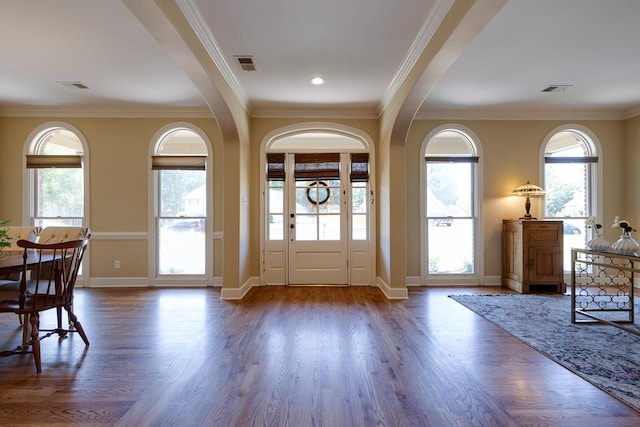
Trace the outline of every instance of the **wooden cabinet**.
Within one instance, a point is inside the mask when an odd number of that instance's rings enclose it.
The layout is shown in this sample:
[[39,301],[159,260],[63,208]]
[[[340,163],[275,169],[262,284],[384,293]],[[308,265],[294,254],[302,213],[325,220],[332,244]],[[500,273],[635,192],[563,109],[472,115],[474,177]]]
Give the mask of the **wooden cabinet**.
[[559,293],[563,293],[565,289],[563,269],[563,222],[548,220],[503,220],[503,264],[502,285],[518,292],[527,293],[538,291],[551,291]]

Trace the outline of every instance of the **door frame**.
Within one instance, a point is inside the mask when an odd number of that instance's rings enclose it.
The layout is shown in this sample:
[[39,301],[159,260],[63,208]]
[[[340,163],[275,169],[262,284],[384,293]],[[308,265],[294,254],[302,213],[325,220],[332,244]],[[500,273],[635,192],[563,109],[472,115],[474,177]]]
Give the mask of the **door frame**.
[[[267,242],[268,216],[266,212],[267,194],[266,161],[267,153],[278,152],[296,153],[313,152],[337,152],[342,153],[365,152],[369,153],[368,210],[368,238],[364,241],[353,241],[351,237],[351,181],[344,182],[344,187],[347,191],[348,208],[347,247],[349,261],[348,274],[348,285],[355,285],[376,286],[376,239],[375,168],[375,151],[372,138],[362,130],[334,123],[302,123],[297,125],[289,126],[275,130],[266,135],[261,144],[260,151],[260,207],[259,211],[260,231],[260,285],[288,285],[288,246],[283,239],[281,249],[283,257],[282,274],[278,273],[277,281],[272,277],[267,281],[267,274],[273,276],[268,252],[268,246],[278,246],[273,241]],[[321,133],[344,137],[344,141],[350,141],[343,147],[329,144],[326,148],[309,147],[287,148],[277,148],[277,143],[287,137],[293,137],[309,133]],[[360,263],[361,268],[357,268],[356,262]]]

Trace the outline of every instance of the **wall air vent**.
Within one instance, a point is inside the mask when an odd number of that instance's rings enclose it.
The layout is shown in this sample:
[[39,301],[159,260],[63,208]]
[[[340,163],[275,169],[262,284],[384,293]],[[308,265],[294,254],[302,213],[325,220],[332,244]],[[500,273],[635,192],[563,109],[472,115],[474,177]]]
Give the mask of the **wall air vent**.
[[544,92],[548,92],[553,93],[562,92],[566,91],[566,89],[571,87],[574,85],[551,85],[541,91]]
[[81,82],[75,81],[58,81],[60,82],[56,82],[61,85],[70,89],[88,89],[88,86],[87,86]]
[[236,56],[233,58],[235,58],[240,67],[243,71],[256,71],[256,68],[252,56]]

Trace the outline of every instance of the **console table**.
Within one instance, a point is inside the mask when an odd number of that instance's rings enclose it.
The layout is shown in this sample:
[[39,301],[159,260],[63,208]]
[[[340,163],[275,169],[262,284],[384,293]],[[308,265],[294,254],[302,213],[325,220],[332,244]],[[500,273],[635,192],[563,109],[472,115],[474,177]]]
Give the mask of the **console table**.
[[634,323],[634,279],[636,274],[640,274],[640,257],[613,253],[573,248],[571,252],[571,323],[605,323],[625,330],[640,337],[640,333],[623,325]]
[[529,293],[537,290],[552,291],[559,293],[565,293],[565,287],[563,269],[563,222],[555,220],[503,220],[503,238],[502,285],[521,293]]

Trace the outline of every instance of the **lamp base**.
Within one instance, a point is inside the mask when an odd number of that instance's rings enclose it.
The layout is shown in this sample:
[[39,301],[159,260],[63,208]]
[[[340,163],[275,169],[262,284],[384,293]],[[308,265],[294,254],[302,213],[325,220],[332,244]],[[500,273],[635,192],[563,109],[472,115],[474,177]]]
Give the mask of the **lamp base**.
[[533,220],[537,219],[530,214],[530,210],[531,206],[529,195],[528,197],[527,195],[525,203],[525,208],[526,212],[525,216],[519,218],[522,220]]

